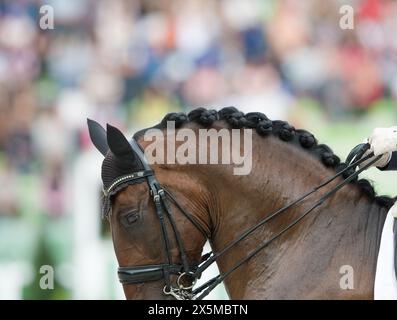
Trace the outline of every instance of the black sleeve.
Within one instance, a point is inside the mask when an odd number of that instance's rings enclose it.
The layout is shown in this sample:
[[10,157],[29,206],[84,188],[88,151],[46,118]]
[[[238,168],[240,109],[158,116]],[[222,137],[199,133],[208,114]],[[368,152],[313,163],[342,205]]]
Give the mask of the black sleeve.
[[397,152],[393,152],[392,155],[391,159],[387,166],[386,166],[382,168],[378,168],[383,171],[393,170],[397,170]]

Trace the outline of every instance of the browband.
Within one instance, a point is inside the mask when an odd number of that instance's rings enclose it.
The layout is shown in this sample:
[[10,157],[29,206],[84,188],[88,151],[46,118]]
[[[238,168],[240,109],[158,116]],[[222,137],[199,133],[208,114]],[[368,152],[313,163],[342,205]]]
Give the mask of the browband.
[[110,194],[111,191],[121,184],[122,184],[127,181],[134,180],[150,176],[151,176],[155,173],[151,170],[142,170],[144,171],[140,171],[125,175],[118,178],[111,184],[109,188],[105,189],[103,189],[103,192],[106,197]]

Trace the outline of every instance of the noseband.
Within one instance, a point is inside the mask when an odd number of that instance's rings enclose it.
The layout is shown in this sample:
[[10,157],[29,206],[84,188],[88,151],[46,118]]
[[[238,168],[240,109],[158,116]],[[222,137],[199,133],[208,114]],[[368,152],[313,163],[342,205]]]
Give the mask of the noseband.
[[[106,198],[110,196],[112,191],[121,185],[127,183],[140,183],[146,181],[149,187],[151,197],[154,203],[157,216],[159,220],[163,242],[166,254],[166,262],[161,264],[146,265],[129,267],[118,267],[118,274],[121,284],[137,284],[164,279],[165,283],[163,293],[180,300],[191,299],[202,299],[206,296],[220,283],[237,269],[279,237],[303,220],[306,216],[324,203],[327,199],[344,186],[355,179],[360,173],[368,168],[382,156],[373,157],[372,153],[362,158],[364,152],[369,149],[369,144],[362,144],[354,148],[347,158],[347,166],[336,174],[298,199],[274,212],[247,230],[217,253],[209,252],[202,257],[200,263],[190,265],[169,204],[169,199],[187,219],[209,240],[209,236],[195,218],[181,207],[172,194],[162,187],[157,180],[146,159],[142,150],[134,138],[129,143],[145,169],[122,177],[114,181],[109,188],[103,191]],[[262,243],[244,258],[236,263],[233,267],[223,274],[216,276],[197,288],[193,289],[196,282],[205,270],[223,255],[253,232],[274,218],[302,201],[345,173],[349,173],[348,177],[334,187],[320,198],[316,203],[283,229],[268,240]],[[165,222],[165,218],[170,222],[179,251],[181,263],[173,263],[171,254],[170,241]],[[368,159],[369,163],[355,172],[357,166]],[[171,276],[176,276],[176,286],[172,284]]]

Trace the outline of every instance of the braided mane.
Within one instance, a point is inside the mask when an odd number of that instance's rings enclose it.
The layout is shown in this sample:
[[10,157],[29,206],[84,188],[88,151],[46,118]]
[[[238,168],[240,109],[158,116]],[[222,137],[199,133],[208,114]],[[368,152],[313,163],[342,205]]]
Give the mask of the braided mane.
[[[194,122],[204,127],[211,127],[216,120],[225,120],[233,129],[246,128],[250,128],[254,130],[261,136],[273,135],[284,141],[290,142],[300,146],[308,152],[319,159],[327,168],[332,168],[337,172],[341,171],[348,166],[341,161],[339,157],[335,155],[330,147],[324,144],[319,144],[314,135],[307,131],[300,129],[296,129],[287,122],[278,120],[274,121],[267,118],[267,116],[259,112],[253,112],[245,114],[234,107],[226,107],[218,111],[209,109],[201,108],[194,109],[187,114],[181,112],[167,114],[156,128],[165,128],[168,121],[174,121],[176,129],[189,122]],[[387,196],[377,196],[373,187],[369,181],[365,179],[356,179],[351,182],[358,186],[362,193],[379,205],[388,209],[394,204],[395,199]],[[137,132],[133,137],[138,138],[147,129]],[[343,174],[344,179],[354,172],[350,170]]]

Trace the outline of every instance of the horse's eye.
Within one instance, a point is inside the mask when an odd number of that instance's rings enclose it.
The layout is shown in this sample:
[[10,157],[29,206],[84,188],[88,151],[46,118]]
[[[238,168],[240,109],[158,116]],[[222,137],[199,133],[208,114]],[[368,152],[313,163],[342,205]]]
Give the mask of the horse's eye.
[[126,227],[128,227],[132,225],[136,222],[137,222],[139,218],[139,214],[138,210],[133,210],[135,211],[126,212],[128,213],[123,214],[121,220],[122,224]]

